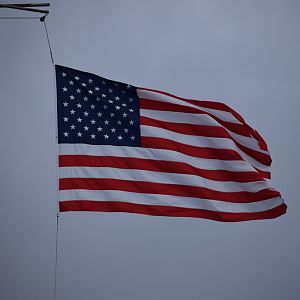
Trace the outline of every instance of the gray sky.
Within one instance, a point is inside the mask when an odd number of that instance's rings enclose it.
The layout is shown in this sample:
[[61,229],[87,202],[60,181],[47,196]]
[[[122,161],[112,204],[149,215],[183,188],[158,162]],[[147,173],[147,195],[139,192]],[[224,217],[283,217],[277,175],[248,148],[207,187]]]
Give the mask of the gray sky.
[[[207,98],[224,102],[235,109],[264,136],[268,143],[273,159],[273,183],[282,193],[288,206],[288,213],[279,219],[230,224],[200,219],[156,217],[119,213],[63,213],[60,220],[58,279],[57,299],[154,300],[199,300],[233,300],[300,299],[300,279],[299,198],[297,193],[300,145],[299,136],[300,20],[300,2],[291,0],[246,0],[129,1],[57,1],[51,1],[51,12],[48,18],[48,26],[56,63],[98,74],[105,77],[141,86],[163,90],[185,97],[202,99]],[[0,127],[1,196],[0,203],[0,299],[10,300],[52,299],[55,245],[56,179],[54,76],[43,26],[38,20],[0,20],[0,82],[1,94]],[[32,14],[1,9],[0,16],[31,16]]]

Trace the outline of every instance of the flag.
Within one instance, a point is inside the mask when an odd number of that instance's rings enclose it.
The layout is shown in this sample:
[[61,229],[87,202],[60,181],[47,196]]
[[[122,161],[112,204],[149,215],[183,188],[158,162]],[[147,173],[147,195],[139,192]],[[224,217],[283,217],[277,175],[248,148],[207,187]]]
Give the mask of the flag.
[[181,98],[162,91],[136,87],[131,85],[106,79],[93,74],[62,66],[56,65],[58,134],[59,152],[59,212],[72,211],[126,212],[163,216],[204,218],[220,221],[241,221],[274,218],[285,213],[286,207],[279,192],[271,186],[270,179],[271,158],[265,142],[258,132],[249,126],[239,114],[225,104],[211,101],[203,101]]

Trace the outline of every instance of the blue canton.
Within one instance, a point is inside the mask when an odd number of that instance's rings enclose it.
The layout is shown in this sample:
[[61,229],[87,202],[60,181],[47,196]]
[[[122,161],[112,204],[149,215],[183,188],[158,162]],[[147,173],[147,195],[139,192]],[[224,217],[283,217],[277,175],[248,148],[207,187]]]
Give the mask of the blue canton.
[[96,75],[61,66],[56,65],[57,98],[58,130],[58,143],[80,143],[98,145],[140,146],[140,124],[139,99],[135,87],[133,86],[103,78]]

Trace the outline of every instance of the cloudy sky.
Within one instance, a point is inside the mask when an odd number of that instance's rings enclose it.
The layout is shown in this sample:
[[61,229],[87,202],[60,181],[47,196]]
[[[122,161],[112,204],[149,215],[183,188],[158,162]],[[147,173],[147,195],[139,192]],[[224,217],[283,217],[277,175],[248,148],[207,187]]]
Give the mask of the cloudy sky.
[[[224,102],[238,111],[267,140],[273,160],[273,185],[281,191],[288,208],[287,214],[277,219],[228,224],[199,219],[156,217],[119,213],[65,213],[60,216],[57,283],[57,299],[153,300],[184,299],[231,300],[300,299],[300,260],[299,217],[300,203],[297,191],[300,147],[299,137],[300,87],[300,2],[295,0],[227,0],[201,0],[173,1],[169,0],[87,1],[56,0],[51,2],[50,13],[47,22],[56,63],[98,74],[105,77],[135,85],[164,90],[182,97],[202,99],[207,98]],[[0,202],[0,298],[6,300],[53,299],[57,190],[56,185],[55,108],[54,75],[43,25],[38,19],[22,20],[0,19],[0,87],[1,93],[0,126],[1,195]],[[30,13],[0,9],[0,17],[17,16],[37,16]]]

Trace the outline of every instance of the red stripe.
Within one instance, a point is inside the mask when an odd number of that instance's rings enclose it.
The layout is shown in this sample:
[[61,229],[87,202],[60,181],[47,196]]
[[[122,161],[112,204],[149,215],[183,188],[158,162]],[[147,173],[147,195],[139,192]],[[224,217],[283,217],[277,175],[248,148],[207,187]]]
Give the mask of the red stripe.
[[219,126],[200,125],[181,123],[177,123],[158,120],[142,116],[141,115],[140,120],[141,125],[146,125],[165,129],[184,134],[189,135],[200,136],[211,137],[228,138],[232,139],[223,127]]
[[254,136],[254,131],[251,127],[246,124],[240,124],[224,121],[217,117],[212,114],[202,110],[199,108],[195,108],[177,104],[172,103],[168,103],[161,101],[145,99],[141,99],[140,104],[140,108],[143,109],[157,110],[166,111],[201,114],[209,115],[210,116],[220,124],[226,128],[240,135],[242,135],[248,137],[253,137],[253,135],[257,140],[257,136]]
[[59,166],[62,167],[85,166],[90,167],[108,167],[126,169],[137,169],[151,171],[186,174],[190,174],[217,181],[251,182],[263,180],[263,177],[257,172],[243,172],[220,170],[208,170],[197,168],[186,163],[180,162],[146,159],[125,157],[103,156],[73,155],[59,155]]
[[269,155],[256,151],[245,146],[236,141],[228,133],[225,129],[219,126],[212,126],[202,125],[188,124],[176,123],[158,120],[146,117],[141,117],[140,119],[142,125],[152,126],[154,127],[161,128],[183,134],[197,136],[213,137],[222,138],[226,138],[230,139],[244,152],[259,162],[270,167],[271,163],[271,158]]
[[262,171],[256,168],[254,169],[260,174],[262,178],[269,179],[271,179],[271,172]]
[[232,113],[235,113],[240,117],[236,118],[240,121],[244,119],[236,112],[231,108],[225,104],[220,102],[211,101],[203,100],[199,100],[183,98],[164,91],[157,90],[145,88],[139,88],[137,89],[149,91],[161,94],[177,99],[181,100],[185,102],[190,103],[197,106],[207,108],[225,111]]
[[[204,158],[212,159],[229,160],[243,160],[241,156],[236,152],[232,150],[225,149],[207,148],[192,146],[169,140],[168,139],[149,137],[141,137],[141,143],[142,147],[147,148],[151,148],[171,150],[179,152],[190,156]],[[262,171],[256,168],[255,168],[260,174],[263,178],[269,178],[270,174],[269,172]]]
[[255,150],[249,148],[235,141],[236,145],[244,152],[253,158],[257,161],[267,166],[271,166],[272,160],[270,156],[264,153],[259,152]]
[[108,212],[122,212],[142,214],[157,216],[182,217],[189,217],[202,218],[219,221],[228,222],[233,222],[275,218],[286,213],[286,205],[284,204],[267,211],[251,213],[239,213],[217,212],[199,209],[175,207],[152,205],[146,205],[122,202],[99,201],[77,200],[73,200],[71,201],[63,201],[59,203],[60,212],[73,211],[85,211]]
[[203,187],[199,187],[184,185],[159,183],[127,180],[94,178],[63,178],[59,180],[59,189],[62,190],[78,189],[97,190],[118,190],[139,193],[159,194],[168,195],[173,195],[185,197],[191,197],[239,203],[246,203],[259,201],[277,197],[281,195],[279,192],[274,190],[264,189],[255,193],[245,191],[241,192],[222,192],[213,190]]
[[210,148],[200,147],[188,145],[174,141],[163,138],[151,137],[145,137],[141,136],[141,143],[142,147],[149,148],[172,150],[191,156],[203,158],[213,159],[228,160],[243,160],[239,154],[233,150],[227,149]]
[[218,119],[217,117],[207,112],[202,110],[199,108],[192,107],[179,104],[169,103],[162,101],[157,100],[153,100],[141,98],[140,104],[140,108],[143,109],[159,110],[166,111],[180,112],[187,113],[206,114]]
[[[250,136],[254,137],[258,142],[261,149],[266,151],[268,150],[267,145],[263,138],[262,137],[257,131],[247,124],[243,117],[241,115],[231,108],[223,103],[207,101],[187,100],[186,101],[186,102],[202,107],[210,108],[229,112],[238,120],[243,124],[244,129],[248,132],[249,132]],[[198,103],[201,102],[200,104]]]
[[262,150],[268,150],[266,142],[258,132],[247,124],[241,115],[234,110],[230,107],[225,104],[220,102],[210,101],[202,101],[190,99],[179,97],[169,93],[157,90],[150,89],[144,88],[138,88],[140,89],[154,92],[169,96],[183,101],[201,107],[209,108],[218,110],[230,112],[233,116],[243,124],[243,126],[251,135],[252,136],[257,139]]

